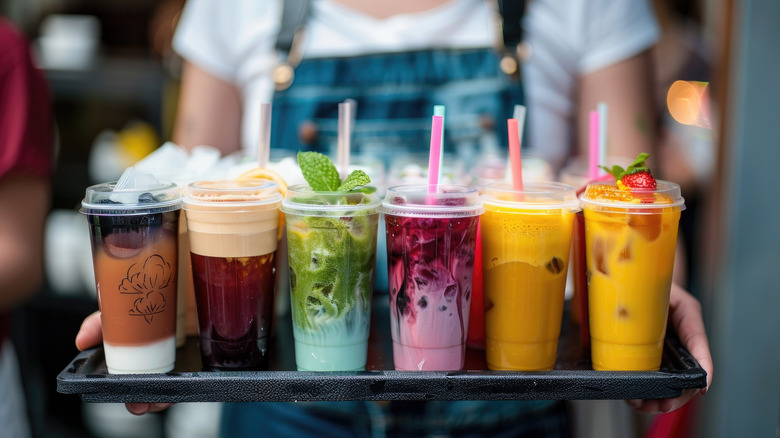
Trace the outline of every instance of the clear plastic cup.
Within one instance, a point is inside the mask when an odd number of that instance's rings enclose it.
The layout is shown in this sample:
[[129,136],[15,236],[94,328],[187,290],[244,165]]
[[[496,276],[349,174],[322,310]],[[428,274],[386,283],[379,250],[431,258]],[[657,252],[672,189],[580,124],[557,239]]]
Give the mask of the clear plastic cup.
[[458,370],[463,368],[468,327],[478,221],[484,210],[476,188],[459,185],[436,185],[430,190],[427,184],[397,186],[388,189],[383,206],[387,236],[390,303],[394,364],[397,370]]
[[584,214],[588,280],[588,299],[592,365],[594,370],[658,370],[660,366],[667,323],[670,293],[679,219],[685,204],[677,184],[658,179],[656,190],[643,190],[627,191],[618,189],[614,184],[590,184],[580,198]]
[[491,184],[485,188],[483,198],[486,211],[482,218],[482,254],[485,300],[486,357],[488,368],[499,370],[550,370],[554,368],[561,325],[574,217],[580,209],[574,189],[570,186],[553,182],[525,183],[523,190],[516,190],[508,183]]
[[188,185],[184,195],[184,209],[186,214],[196,307],[198,316],[201,355],[204,369],[266,369],[268,362],[268,346],[273,313],[276,256],[282,196],[275,182],[259,179],[200,181]]
[[364,191],[342,192],[314,192],[306,184],[289,187],[282,206],[286,221],[291,290],[291,306],[296,363],[298,370],[313,371],[347,371],[364,370],[366,366],[373,288],[380,200],[374,188],[370,186],[363,187]]
[[164,373],[172,370],[175,363],[177,302],[177,268],[178,264],[177,243],[181,200],[177,184],[150,179],[143,188],[116,190],[116,183],[105,183],[87,187],[80,211],[88,217],[98,302],[101,316],[105,356],[108,372],[112,374],[143,373]]

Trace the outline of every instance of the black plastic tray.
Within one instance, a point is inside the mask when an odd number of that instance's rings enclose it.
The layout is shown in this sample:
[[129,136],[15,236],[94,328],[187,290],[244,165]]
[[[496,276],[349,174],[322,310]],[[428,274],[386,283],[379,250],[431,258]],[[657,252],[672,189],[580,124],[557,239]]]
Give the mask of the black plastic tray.
[[667,337],[660,371],[639,372],[593,371],[588,352],[581,344],[577,326],[571,324],[567,313],[564,317],[555,370],[539,372],[486,371],[484,351],[468,349],[464,371],[393,371],[387,295],[380,295],[374,304],[367,370],[362,372],[298,372],[295,367],[290,317],[279,319],[271,350],[271,363],[268,371],[202,371],[197,337],[192,337],[178,351],[174,370],[168,373],[117,375],[107,374],[102,348],[90,349],[79,354],[57,377],[57,391],[66,394],[78,394],[86,402],[204,402],[227,401],[449,400],[482,400],[533,399],[544,400],[611,399],[653,399],[678,397],[685,389],[706,387],[706,373],[671,332]]

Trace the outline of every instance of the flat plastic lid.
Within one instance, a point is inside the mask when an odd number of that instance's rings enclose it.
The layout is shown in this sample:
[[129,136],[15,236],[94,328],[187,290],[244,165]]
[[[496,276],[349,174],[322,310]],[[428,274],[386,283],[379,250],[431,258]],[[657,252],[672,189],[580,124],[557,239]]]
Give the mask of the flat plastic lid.
[[515,208],[539,210],[568,210],[572,212],[576,212],[581,210],[574,188],[568,185],[556,182],[530,182],[525,184],[522,191],[515,190],[511,183],[494,183],[486,186],[482,197],[485,204]]
[[156,185],[143,189],[129,189],[115,190],[116,182],[103,183],[91,186],[86,189],[85,196],[81,204],[80,213],[92,215],[137,215],[159,213],[181,209],[180,187],[174,183],[166,181],[159,181]]
[[375,187],[368,185],[356,190],[345,192],[315,191],[305,184],[289,186],[280,210],[286,214],[293,214],[309,216],[351,216],[373,214],[378,213],[381,201]]
[[579,197],[583,208],[597,209],[610,208],[621,208],[656,209],[676,207],[684,209],[684,202],[679,185],[670,181],[658,180],[656,190],[648,189],[621,190],[613,183],[591,183]]
[[277,203],[283,199],[276,182],[264,179],[242,179],[240,180],[207,180],[194,182],[188,185],[184,192],[184,210],[195,208],[199,206],[208,206],[212,207],[216,205],[228,207],[240,208],[242,206],[253,206]]
[[461,217],[481,215],[485,211],[478,190],[473,187],[455,184],[435,185],[429,190],[429,184],[410,184],[408,185],[401,185],[389,188],[382,204],[382,211],[386,214],[401,216],[424,217]]

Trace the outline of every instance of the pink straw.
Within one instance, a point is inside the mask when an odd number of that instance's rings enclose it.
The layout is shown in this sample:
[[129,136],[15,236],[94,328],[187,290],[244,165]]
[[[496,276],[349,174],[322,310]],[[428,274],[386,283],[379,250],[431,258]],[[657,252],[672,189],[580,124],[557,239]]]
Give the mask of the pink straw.
[[511,168],[513,187],[515,191],[523,191],[522,163],[521,156],[521,148],[519,136],[518,120],[514,118],[507,119],[509,151],[509,156]]
[[441,148],[441,142],[443,126],[443,116],[433,116],[432,121],[432,132],[431,136],[428,175],[428,193],[435,193],[438,182],[438,178],[440,162]]
[[589,179],[593,180],[599,176],[598,166],[599,156],[599,115],[597,111],[593,110],[590,111],[589,130]]

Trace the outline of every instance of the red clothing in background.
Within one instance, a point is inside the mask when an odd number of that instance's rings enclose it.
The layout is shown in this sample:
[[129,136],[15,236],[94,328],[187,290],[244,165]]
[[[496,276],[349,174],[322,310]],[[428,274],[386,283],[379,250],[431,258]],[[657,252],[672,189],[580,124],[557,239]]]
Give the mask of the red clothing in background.
[[[22,173],[49,177],[53,168],[53,123],[51,101],[48,85],[43,75],[33,64],[29,45],[24,36],[8,21],[0,18],[0,183],[7,175]],[[0,346],[8,334],[10,324],[8,310],[0,311]]]

